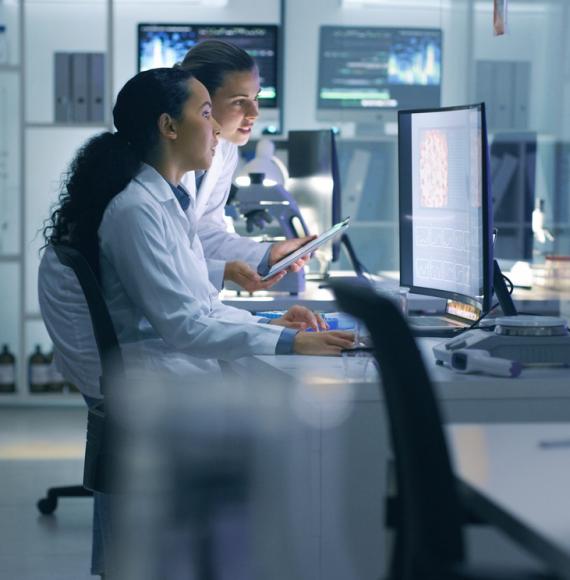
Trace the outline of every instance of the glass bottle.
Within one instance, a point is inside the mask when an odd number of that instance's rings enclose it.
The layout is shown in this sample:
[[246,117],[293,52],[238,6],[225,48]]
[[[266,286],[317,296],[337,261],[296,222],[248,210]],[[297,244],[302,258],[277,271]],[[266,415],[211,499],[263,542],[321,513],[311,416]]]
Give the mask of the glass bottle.
[[48,357],[42,353],[41,346],[37,344],[33,353],[30,355],[28,365],[29,388],[31,393],[44,393],[49,389],[50,379],[50,370]]
[[7,65],[9,60],[8,47],[8,41],[7,36],[6,25],[0,23],[0,64]]
[[9,345],[4,344],[0,353],[0,393],[15,393],[16,389],[16,360],[14,354],[10,352]]

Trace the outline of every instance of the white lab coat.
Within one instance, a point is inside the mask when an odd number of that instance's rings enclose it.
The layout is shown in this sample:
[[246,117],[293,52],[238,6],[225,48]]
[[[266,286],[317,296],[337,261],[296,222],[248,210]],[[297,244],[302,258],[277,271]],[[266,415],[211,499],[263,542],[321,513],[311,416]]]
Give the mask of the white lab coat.
[[197,193],[196,191],[195,172],[189,172],[182,178],[182,183],[189,193],[196,201],[195,212],[198,223],[198,232],[207,262],[210,279],[219,290],[222,286],[225,262],[239,260],[244,261],[256,269],[271,244],[258,242],[229,231],[224,220],[225,207],[229,194],[232,181],[238,162],[238,149],[236,145],[221,139],[217,147],[211,167],[204,176]]
[[[169,185],[159,173],[145,164],[137,177],[111,201],[105,212],[99,229],[101,277],[105,298],[128,366],[166,372],[177,376],[188,377],[189,373],[219,372],[218,358],[226,360],[256,354],[274,354],[283,328],[259,323],[259,319],[246,311],[221,304],[215,287],[210,283],[200,241],[196,233],[196,219],[191,207],[187,212],[183,212]],[[55,293],[63,268],[51,252],[45,252],[40,268],[39,287],[42,313],[56,349],[56,362],[62,371],[81,363],[80,345],[94,346],[93,339],[88,343],[82,338],[74,351],[77,334],[92,333],[86,305],[77,315],[75,309],[64,315],[72,293],[81,292],[77,283],[73,289],[62,289],[57,299]],[[96,385],[77,384],[84,393],[92,396]],[[93,369],[86,369],[74,376],[83,380]],[[71,302],[78,302],[76,294]]]
[[84,395],[95,398],[101,398],[99,383],[101,368],[90,317],[85,299],[76,277],[71,268],[65,267],[60,263],[52,247],[48,246],[43,253],[39,268],[38,279],[38,293],[40,309],[47,329],[54,346],[54,358],[56,366],[64,378],[79,388]]

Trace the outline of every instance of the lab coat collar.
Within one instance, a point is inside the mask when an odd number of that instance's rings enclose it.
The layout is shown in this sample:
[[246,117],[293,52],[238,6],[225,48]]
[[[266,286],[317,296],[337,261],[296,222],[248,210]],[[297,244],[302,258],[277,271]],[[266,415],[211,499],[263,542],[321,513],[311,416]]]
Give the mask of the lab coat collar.
[[170,211],[174,212],[183,223],[191,245],[197,232],[196,223],[196,218],[193,212],[187,212],[183,211],[169,183],[158,171],[148,164],[144,163],[134,179],[134,180],[161,204],[172,203]]
[[196,215],[201,216],[205,209],[211,194],[222,172],[225,168],[225,162],[227,155],[227,149],[232,144],[220,138],[211,166],[205,174],[198,192],[194,194],[196,201]]
[[141,168],[134,179],[160,203],[172,201],[176,201],[176,199],[170,185],[160,173],[150,165],[143,163]]

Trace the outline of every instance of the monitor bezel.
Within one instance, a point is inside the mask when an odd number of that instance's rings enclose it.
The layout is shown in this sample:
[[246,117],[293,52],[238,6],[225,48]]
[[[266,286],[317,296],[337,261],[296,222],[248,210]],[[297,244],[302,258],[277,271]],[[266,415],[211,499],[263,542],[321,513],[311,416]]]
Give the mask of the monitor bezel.
[[[338,148],[334,131],[331,128],[331,173],[333,181],[332,202],[332,223],[335,224],[341,221],[342,207],[342,185],[339,165],[338,152]],[[331,262],[339,262],[342,240],[342,236],[333,240],[332,247],[332,253]]]
[[[490,161],[485,108],[485,102],[472,104],[446,107],[404,110],[398,111],[399,203],[400,285],[409,289],[410,293],[432,296],[466,303],[480,309],[482,314],[487,313],[491,308],[493,289],[493,215],[492,196],[490,180]],[[481,300],[464,294],[432,288],[413,285],[413,263],[409,259],[410,252],[413,257],[413,234],[411,220],[406,219],[406,215],[411,215],[411,207],[412,199],[406,199],[404,184],[412,178],[410,172],[405,172],[401,162],[403,149],[406,144],[401,137],[402,120],[406,115],[410,119],[413,114],[421,113],[445,112],[476,109],[480,111],[481,119],[482,205],[483,285],[483,295]],[[407,190],[411,192],[411,183]]]
[[[319,26],[318,62],[317,71],[316,114],[318,120],[327,121],[360,122],[373,121],[383,121],[382,113],[386,114],[390,112],[396,113],[400,107],[365,107],[357,106],[345,107],[341,106],[333,107],[324,107],[320,105],[321,71],[321,55],[323,50],[322,43],[323,39],[322,34],[322,30],[326,28],[347,29],[374,29],[390,31],[396,30],[423,31],[438,32],[440,35],[440,66],[439,101],[441,104],[443,79],[443,69],[444,61],[443,54],[444,32],[442,28],[433,28],[413,26],[408,27],[398,26],[335,25],[328,24]],[[358,118],[354,117],[358,114]]]
[[277,24],[267,24],[263,23],[259,24],[223,23],[200,23],[178,22],[174,23],[170,22],[142,22],[137,24],[136,46],[137,72],[141,71],[141,56],[140,45],[141,29],[148,26],[173,27],[182,27],[186,26],[193,27],[245,28],[247,29],[256,28],[260,28],[273,29],[275,37],[275,47],[274,72],[276,96],[274,104],[265,103],[263,100],[258,101],[260,108],[272,110],[280,109],[282,101],[281,92],[282,83],[281,78],[281,73],[282,69],[281,64],[282,57],[280,49],[281,33],[281,27]]

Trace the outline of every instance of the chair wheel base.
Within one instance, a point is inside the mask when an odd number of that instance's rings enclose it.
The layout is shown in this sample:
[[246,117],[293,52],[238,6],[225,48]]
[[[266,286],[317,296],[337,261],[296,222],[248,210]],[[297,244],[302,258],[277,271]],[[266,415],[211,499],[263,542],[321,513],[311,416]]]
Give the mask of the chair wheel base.
[[47,498],[40,499],[37,503],[37,507],[41,514],[46,515],[52,514],[55,510],[57,506],[57,498],[45,497]]

